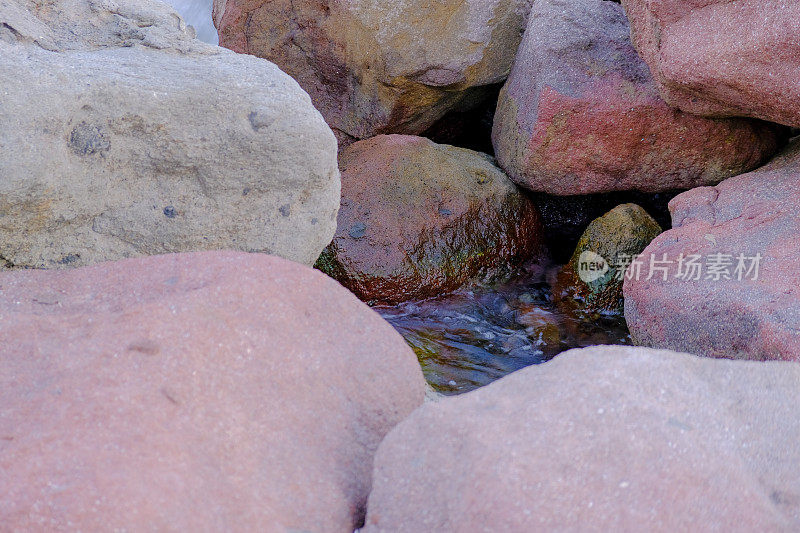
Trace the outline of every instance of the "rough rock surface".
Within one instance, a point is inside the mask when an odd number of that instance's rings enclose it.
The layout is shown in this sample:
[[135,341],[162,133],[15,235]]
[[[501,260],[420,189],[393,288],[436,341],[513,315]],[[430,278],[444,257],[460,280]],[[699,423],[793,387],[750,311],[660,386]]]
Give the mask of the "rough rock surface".
[[465,149],[435,143],[422,137],[399,135],[384,135],[355,143],[344,150],[339,159],[342,173],[342,197],[336,234],[332,242],[321,255],[317,265],[365,301],[390,303],[433,296],[452,291],[471,281],[497,279],[540,252],[541,226],[537,209],[494,164],[490,156]]
[[618,312],[623,312],[623,276],[627,265],[646,248],[648,244],[662,232],[662,228],[643,208],[634,204],[622,204],[592,222],[583,233],[570,260],[559,273],[556,287],[554,291],[556,297],[586,310]]
[[17,267],[59,267],[139,255],[224,248],[271,253],[311,265],[333,236],[340,189],[334,136],[297,83],[268,62],[197,42],[183,21],[167,5],[148,1],[57,0],[49,3],[0,0],[0,77],[3,81],[0,124],[0,258]]
[[713,116],[750,116],[796,127],[800,126],[800,59],[800,3],[793,0],[623,0],[631,25],[634,44],[653,72],[661,93],[668,103],[690,113]]
[[204,252],[132,259],[65,271],[24,271],[0,273],[0,511],[3,529],[14,531],[46,530],[283,531],[350,531],[360,522],[369,488],[373,454],[385,433],[423,401],[425,385],[415,356],[391,326],[333,281],[310,268],[275,257],[231,252]]
[[503,81],[508,74],[524,28],[531,0],[442,0],[432,3],[427,0],[393,0],[389,3],[370,0],[215,0],[214,20],[219,32],[221,45],[236,51],[268,58],[300,82],[341,140],[362,139],[381,133],[421,133],[446,112],[478,97],[481,87]]
[[427,531],[447,532],[468,531],[796,531],[800,526],[800,418],[796,417],[800,394],[800,364],[781,362],[761,363],[704,359],[672,352],[628,347],[596,347],[566,352],[547,363],[523,369],[479,390],[421,407],[389,433],[379,447],[364,532]]
[[[725,181],[717,186],[694,189],[675,197],[670,204],[674,228],[655,239],[642,255],[642,276],[630,275],[624,285],[625,316],[636,343],[715,357],[800,360],[800,241],[800,142],[798,138],[783,154],[761,169]],[[667,279],[659,272],[648,281],[645,275],[650,261],[670,261]],[[678,263],[682,256],[685,262],[679,272]]]
[[542,0],[534,3],[527,29],[508,80],[500,95],[493,130],[493,140],[498,163],[514,181],[529,189],[559,195],[584,194],[622,190],[660,191],[708,185],[754,168],[777,151],[783,141],[783,128],[750,119],[714,119],[697,117],[672,109],[661,99],[646,64],[638,56],[631,43],[627,20],[620,4],[603,0]]

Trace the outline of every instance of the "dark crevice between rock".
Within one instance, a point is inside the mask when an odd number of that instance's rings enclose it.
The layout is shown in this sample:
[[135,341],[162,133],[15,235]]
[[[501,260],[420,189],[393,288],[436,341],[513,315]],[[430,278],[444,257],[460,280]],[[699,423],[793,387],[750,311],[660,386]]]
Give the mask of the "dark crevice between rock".
[[14,262],[0,254],[0,269],[15,269],[20,268]]
[[617,192],[575,196],[556,196],[539,193],[528,193],[539,209],[544,227],[545,242],[555,263],[562,264],[568,261],[583,232],[592,221],[620,204],[633,203],[640,205],[666,230],[672,227],[668,204],[671,199],[684,191],[680,189],[658,193],[647,193],[636,191]]
[[10,33],[10,38],[7,39],[9,42],[20,41],[24,40],[22,36],[15,28],[11,26],[7,23],[0,23],[0,40],[7,40],[3,38],[3,34],[9,35]]
[[495,156],[491,138],[494,116],[499,94],[503,84],[497,84],[487,88],[488,96],[471,109],[464,110],[450,111],[419,136],[428,138],[439,144],[446,144],[469,149],[489,154]]

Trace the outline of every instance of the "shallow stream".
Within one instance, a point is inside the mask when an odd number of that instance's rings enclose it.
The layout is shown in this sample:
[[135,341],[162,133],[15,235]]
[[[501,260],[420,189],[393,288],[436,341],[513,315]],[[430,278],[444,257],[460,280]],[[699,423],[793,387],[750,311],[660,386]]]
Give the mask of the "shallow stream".
[[623,315],[586,313],[555,304],[548,280],[554,272],[533,265],[509,282],[499,285],[473,288],[437,298],[391,306],[375,306],[376,310],[397,329],[417,354],[427,381],[436,391],[448,395],[463,393],[487,384],[511,372],[530,365],[544,362],[569,349],[601,344],[631,344],[630,338]]

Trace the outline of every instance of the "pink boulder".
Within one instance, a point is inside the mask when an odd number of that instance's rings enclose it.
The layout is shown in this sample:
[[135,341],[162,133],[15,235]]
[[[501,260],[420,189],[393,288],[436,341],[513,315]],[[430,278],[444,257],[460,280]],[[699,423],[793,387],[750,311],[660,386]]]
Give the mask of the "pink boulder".
[[754,168],[776,152],[784,140],[783,129],[757,120],[701,118],[672,109],[662,100],[646,64],[639,57],[630,40],[628,23],[620,4],[603,0],[542,0],[534,3],[527,29],[508,80],[500,96],[493,129],[493,141],[499,164],[515,182],[529,189],[561,196],[627,190],[654,192],[708,185]]
[[715,357],[800,360],[800,199],[800,142],[799,138],[780,156],[763,168],[725,181],[717,186],[694,189],[675,197],[670,204],[674,228],[657,237],[628,269],[624,286],[625,315],[634,340],[639,344]]
[[796,127],[800,126],[800,42],[800,4],[795,0],[621,0],[631,21],[634,44],[653,72],[661,93],[668,103],[690,113],[711,116],[744,116],[760,118]]
[[786,532],[800,529],[800,417],[796,416],[800,395],[800,364],[710,360],[679,353],[633,347],[595,347],[567,352],[546,363],[522,369],[478,390],[424,405],[393,429],[379,447],[364,532],[448,532],[653,531]]
[[424,381],[414,354],[388,324],[337,284],[314,270],[272,256],[226,252],[208,252],[133,259],[67,271],[19,271],[0,274],[0,529],[12,531],[55,530],[110,531],[168,530],[173,531],[351,531],[360,522],[369,488],[373,454],[385,433],[423,401]]

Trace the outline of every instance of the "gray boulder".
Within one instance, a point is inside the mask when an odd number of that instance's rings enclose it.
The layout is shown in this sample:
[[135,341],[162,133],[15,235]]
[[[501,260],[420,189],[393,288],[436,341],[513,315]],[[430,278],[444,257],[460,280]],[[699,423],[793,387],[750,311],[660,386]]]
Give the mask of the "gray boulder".
[[194,31],[166,4],[146,1],[56,0],[43,9],[36,1],[0,0],[0,241],[0,256],[6,266],[47,268],[161,253],[225,248],[269,253],[311,265],[335,233],[340,191],[335,138],[299,85],[269,62],[220,49],[194,39]]

